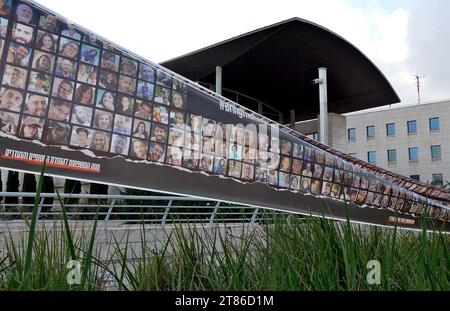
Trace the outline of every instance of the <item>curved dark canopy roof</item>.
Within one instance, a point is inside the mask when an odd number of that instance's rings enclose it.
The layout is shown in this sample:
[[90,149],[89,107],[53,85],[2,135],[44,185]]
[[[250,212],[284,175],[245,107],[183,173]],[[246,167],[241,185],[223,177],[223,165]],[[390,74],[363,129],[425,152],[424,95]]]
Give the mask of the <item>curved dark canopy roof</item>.
[[343,113],[395,103],[401,101],[386,78],[380,71],[365,55],[349,42],[327,29],[311,22],[297,18],[293,18],[282,22],[253,31],[162,63],[162,65],[192,80],[211,84],[215,84],[215,66],[223,66],[223,87],[244,94],[262,101],[282,112],[287,121],[290,109],[296,109],[296,121],[315,118],[319,112],[319,104],[318,87],[311,84],[311,80],[318,77],[318,67],[326,67],[328,79],[328,99],[330,112]]

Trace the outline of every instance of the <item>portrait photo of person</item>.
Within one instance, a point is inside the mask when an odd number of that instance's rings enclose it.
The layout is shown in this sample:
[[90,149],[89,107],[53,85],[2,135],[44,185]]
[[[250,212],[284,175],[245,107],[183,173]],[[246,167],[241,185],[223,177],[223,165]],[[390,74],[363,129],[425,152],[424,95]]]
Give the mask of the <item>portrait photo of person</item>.
[[[9,22],[7,19],[0,17],[0,37],[5,39],[7,31]],[[3,47],[3,46],[4,45],[0,46]]]
[[83,63],[80,63],[78,67],[78,69],[77,80],[81,82],[86,83],[93,85],[97,84],[96,83],[96,78],[93,80],[92,81],[91,77],[94,72],[95,77],[96,75],[96,68],[93,66],[88,65]]
[[47,113],[48,103],[48,98],[45,97],[41,95],[35,94],[28,94],[26,101],[24,112],[24,113],[40,117],[45,117]]
[[115,73],[107,71],[102,69],[101,71],[100,69],[100,75],[99,86],[106,89],[115,91],[117,87],[117,76]]
[[331,190],[332,184],[329,182],[324,181],[322,187],[321,195],[322,194],[326,196],[330,196],[331,194]]
[[280,161],[280,165],[279,169],[282,171],[287,172],[289,172],[291,167],[291,158],[287,156],[282,156]]
[[39,51],[35,51],[33,59],[32,68],[41,71],[48,73],[52,73],[53,71],[54,66],[55,62],[55,56],[52,55],[44,52]]
[[77,60],[80,53],[80,48],[79,43],[76,42],[67,38],[62,38],[60,39],[59,50],[59,55],[66,58]]
[[136,158],[140,159],[145,160],[147,159],[148,149],[148,144],[146,141],[139,139],[133,138],[130,150],[130,156]]
[[99,89],[98,88],[97,94],[96,107],[110,111],[113,111],[115,108],[115,104],[116,94],[113,92],[105,90]]
[[168,124],[169,115],[168,112],[168,108],[164,106],[159,105],[155,105],[153,108],[152,120],[159,123]]
[[226,167],[227,162],[225,158],[217,157],[215,157],[214,162],[213,169],[213,173],[220,175],[225,175],[225,174],[227,167],[227,165]]
[[11,135],[15,135],[17,134],[19,119],[19,114],[14,113],[10,112],[0,111],[0,131],[7,134]]
[[51,102],[49,110],[48,118],[54,120],[61,121],[65,121],[67,122],[69,118],[71,110],[71,102],[62,100],[60,99],[52,99]]
[[278,184],[278,171],[277,171],[274,169],[269,169],[268,172],[267,177],[267,181],[269,185],[273,186],[277,186]]
[[92,34],[83,34],[82,39],[82,41],[88,44],[93,46],[102,47],[102,43],[101,40],[98,39],[96,35]]
[[333,181],[336,183],[341,183],[342,181],[343,172],[341,170],[336,169],[334,170],[334,174]]
[[154,92],[154,88],[155,88],[154,84],[144,81],[139,80],[137,89],[136,96],[142,98],[150,100],[153,100]]
[[304,165],[304,167],[302,172],[302,176],[308,177],[312,177],[313,175],[313,164],[310,162],[306,162],[305,160]]
[[335,162],[334,160],[334,156],[331,154],[327,152],[326,154],[325,152],[325,165],[328,166],[334,166]]
[[244,149],[243,157],[243,161],[250,164],[254,164],[254,163],[256,159],[257,150],[246,146]]
[[171,88],[173,84],[172,77],[167,74],[163,71],[159,69],[156,69],[156,84],[163,86],[167,88]]
[[56,144],[68,144],[69,137],[70,131],[70,126],[64,123],[57,122],[53,121],[48,121],[45,128],[45,141]]
[[193,132],[186,132],[185,137],[185,145],[184,143],[185,148],[193,150],[199,151],[200,149],[201,140],[200,135]]
[[18,23],[14,23],[12,34],[12,40],[13,40],[18,43],[22,44],[27,45],[31,44],[34,37],[34,31],[32,27],[22,24]]
[[240,145],[234,144],[230,144],[228,150],[228,157],[226,158],[233,160],[241,160],[242,158],[242,146]]
[[187,168],[193,170],[198,168],[199,162],[199,158],[200,156],[198,152],[192,150],[184,149],[183,159],[183,163],[182,165]]
[[323,177],[324,180],[327,181],[331,182],[333,178],[333,168],[329,167],[325,167]]
[[118,87],[118,91],[124,93],[131,95],[133,95],[135,94],[136,84],[136,80],[130,77],[124,75],[120,75],[119,80]]
[[82,44],[81,51],[81,61],[85,63],[93,66],[97,66],[99,65],[100,57],[100,49],[86,44]]
[[34,11],[34,9],[29,5],[23,2],[17,2],[16,10],[14,15],[14,19],[19,22],[34,25],[38,24],[37,23],[37,21],[38,13]]
[[78,127],[74,126],[72,130],[72,133],[70,141],[70,145],[82,148],[89,148],[89,146],[91,142],[91,134],[89,129],[82,127]]
[[212,172],[213,166],[213,162],[214,158],[212,155],[202,154],[199,163],[199,169],[206,172]]
[[314,161],[315,159],[314,153],[314,149],[313,149],[309,147],[305,147],[304,150],[305,148],[305,159],[308,161]]
[[[212,120],[205,118],[203,118],[202,133],[204,137],[210,137],[214,136],[215,132],[216,122]],[[236,140],[232,140],[233,142]]]
[[8,16],[10,12],[11,8],[11,1],[13,0],[0,0],[0,16]]
[[321,194],[321,181],[317,179],[312,179],[311,184],[311,193],[316,194]]
[[315,152],[315,159],[316,163],[321,164],[323,165],[325,161],[325,153],[321,150],[316,149]]
[[31,71],[28,86],[28,91],[41,94],[44,95],[49,95],[49,92],[51,84],[52,79],[51,76],[40,72],[37,72]]
[[290,177],[290,184],[289,188],[292,190],[300,190],[300,185],[301,177],[296,175],[291,174]]
[[54,16],[49,14],[48,15],[42,14],[41,15],[39,22],[39,27],[44,30],[56,33],[59,33],[59,22],[57,18],[57,17]]
[[289,140],[282,139],[281,142],[281,154],[289,156],[293,155],[292,154],[292,142],[288,141]]
[[24,98],[24,94],[20,91],[5,87],[3,87],[0,91],[0,108],[16,112],[20,112]]
[[56,69],[54,74],[59,77],[66,79],[69,79],[74,80],[77,69],[77,63],[74,61],[60,57],[58,57],[56,64]]
[[265,169],[260,167],[256,167],[255,172],[255,181],[263,183],[268,183],[268,171]]
[[66,25],[61,32],[61,35],[68,38],[78,41],[82,40],[81,39],[81,34],[76,30],[75,26],[71,25]]
[[182,148],[178,147],[170,146],[167,148],[167,152],[166,163],[172,165],[177,166],[181,166],[182,164],[182,157],[183,153]]
[[11,42],[8,49],[7,60],[7,62],[12,64],[15,65],[26,67],[28,66],[31,54],[32,49],[23,45]]
[[293,174],[297,175],[301,175],[302,167],[302,160],[293,158],[295,159],[292,159],[292,166],[291,170]]
[[136,77],[137,73],[137,67],[138,69],[137,61],[134,60],[130,58],[123,56],[122,56],[120,64],[120,71],[121,73],[132,77]]
[[94,97],[94,87],[88,85],[77,83],[77,87],[75,92],[74,101],[79,103],[91,106],[93,105]]
[[135,117],[137,117],[143,119],[152,119],[152,106],[150,102],[146,101],[137,100],[136,103],[135,108]]
[[136,119],[134,122],[133,136],[139,138],[147,140],[149,139],[150,125],[151,127],[150,122]]
[[293,156],[297,158],[303,158],[303,145],[298,143],[293,143]]
[[242,171],[241,178],[248,181],[253,181],[254,175],[254,166],[250,164],[244,163],[243,163],[242,167]]
[[165,145],[158,143],[152,142],[150,143],[149,160],[157,162],[164,162],[166,149]]
[[303,192],[309,193],[310,192],[311,178],[309,177],[302,177],[301,182],[301,186],[300,190]]
[[10,65],[6,65],[5,68],[5,72],[2,83],[6,86],[23,89],[25,88],[25,84],[28,77],[28,70],[17,67],[14,67]]
[[231,177],[240,178],[241,174],[241,171],[242,163],[238,161],[233,160],[229,160],[228,163],[228,169],[227,176]]
[[324,171],[324,167],[321,165],[316,163],[315,165],[314,163],[314,171],[313,176],[314,178],[321,179]]
[[113,118],[113,114],[109,112],[102,110],[100,110],[96,109],[94,115],[94,122],[93,126],[101,130],[111,131],[112,129]]
[[290,186],[290,175],[287,173],[283,172],[279,172],[279,187],[285,188],[289,188]]
[[340,196],[341,186],[338,184],[334,184],[333,182],[331,189],[330,197],[331,196],[333,198],[339,198]]
[[173,87],[174,91],[183,93],[187,93],[187,84],[184,82],[175,78],[173,78]]
[[275,153],[280,153],[280,142],[279,138],[274,136],[275,137],[271,137],[270,144],[270,152]]
[[172,110],[170,113],[170,122],[169,122],[172,127],[175,127],[179,129],[185,129],[185,115],[184,113],[180,111]]
[[174,128],[170,128],[169,133],[168,144],[179,147],[181,147],[183,146],[184,138],[184,132],[185,131]]
[[202,121],[202,116],[191,114],[187,114],[186,121],[186,130],[198,133],[201,131]]
[[185,109],[186,107],[186,94],[178,92],[173,92],[172,98],[171,99],[171,103],[173,107],[180,109]]
[[117,72],[119,68],[119,55],[114,54],[109,51],[103,51],[102,53],[101,66],[104,69],[111,71]]
[[88,126],[88,128],[91,124],[92,116],[93,109],[92,108],[80,105],[74,105],[71,117],[71,123],[84,126]]
[[132,118],[128,116],[124,115],[115,114],[113,130],[113,132],[120,134],[131,135]]
[[125,95],[123,94],[119,94],[118,97],[116,108],[116,112],[119,113],[129,115],[133,115],[134,107],[134,99],[130,96]]
[[42,130],[44,122],[44,120],[39,118],[28,116],[24,116],[22,119],[21,125],[19,133],[19,136],[28,139],[38,140],[41,138],[42,134]]
[[166,143],[167,141],[168,131],[167,126],[155,123],[152,124],[151,140],[157,142],[162,143]]
[[64,80],[60,78],[56,78],[54,79],[53,88],[53,92],[52,96],[65,100],[72,100],[74,87],[74,83],[68,80]]
[[125,136],[121,135],[113,134],[112,137],[112,142],[110,150],[111,153],[113,153],[121,155],[128,155],[129,145],[129,138]]
[[152,83],[154,83],[155,82],[156,72],[154,68],[149,65],[142,63],[140,63],[139,70],[139,79]]
[[95,131],[89,148],[96,151],[108,152],[110,139],[111,138],[110,134],[102,131]]
[[165,105],[170,105],[171,97],[171,90],[168,88],[157,85],[155,87],[155,96],[154,101],[157,103]]

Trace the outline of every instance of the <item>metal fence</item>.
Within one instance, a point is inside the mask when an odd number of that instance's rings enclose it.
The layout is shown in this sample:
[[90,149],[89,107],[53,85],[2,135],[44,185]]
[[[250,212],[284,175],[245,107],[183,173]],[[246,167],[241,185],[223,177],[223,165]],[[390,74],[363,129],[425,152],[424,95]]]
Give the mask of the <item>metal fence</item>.
[[[267,218],[268,213],[259,208],[189,197],[171,196],[116,195],[72,194],[41,193],[38,208],[38,219],[49,219],[54,220],[63,219],[63,206],[69,220],[93,220],[98,211],[99,218],[107,225],[110,220],[121,220],[129,223],[140,222],[159,224],[164,227],[167,223],[180,222],[212,223],[223,222],[246,222],[253,224]],[[36,193],[10,192],[0,192],[0,221],[20,221],[31,217],[33,209]]]

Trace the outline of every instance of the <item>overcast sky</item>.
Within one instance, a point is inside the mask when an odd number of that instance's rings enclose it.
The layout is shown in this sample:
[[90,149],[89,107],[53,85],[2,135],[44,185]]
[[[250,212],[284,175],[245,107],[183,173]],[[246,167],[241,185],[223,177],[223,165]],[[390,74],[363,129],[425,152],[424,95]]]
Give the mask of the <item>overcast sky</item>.
[[430,101],[450,98],[450,67],[448,55],[450,48],[450,24],[448,14],[450,10],[450,1],[446,0],[290,0],[188,0],[171,0],[155,1],[133,0],[75,0],[71,1],[51,0],[38,0],[36,1],[73,21],[153,62],[161,62],[261,27],[269,25],[293,17],[299,17],[319,24],[335,32],[351,42],[370,58],[388,78],[404,104],[417,103],[414,74],[425,75],[422,84],[422,101]]

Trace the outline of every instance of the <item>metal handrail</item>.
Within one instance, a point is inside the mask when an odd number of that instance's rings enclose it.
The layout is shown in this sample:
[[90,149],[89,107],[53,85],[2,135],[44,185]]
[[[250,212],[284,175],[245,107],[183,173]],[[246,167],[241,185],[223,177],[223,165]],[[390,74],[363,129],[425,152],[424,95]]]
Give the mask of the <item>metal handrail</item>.
[[[115,220],[129,221],[134,220],[144,220],[145,222],[158,223],[163,227],[168,223],[179,222],[202,222],[211,224],[215,222],[247,222],[253,225],[264,218],[263,214],[261,209],[244,205],[234,204],[224,204],[219,201],[213,201],[201,198],[173,196],[119,195],[99,194],[41,193],[38,212],[38,219],[49,219],[58,220],[62,219],[62,201],[67,214],[70,219],[92,220],[96,214],[97,207],[99,217],[107,227],[110,221]],[[28,192],[0,192],[0,223],[10,220],[22,220],[32,215],[33,203],[23,203],[23,199],[36,197],[36,193]],[[17,203],[6,203],[2,198],[17,198]],[[46,199],[54,199],[52,204],[44,203]],[[202,203],[198,207],[196,203]]]

